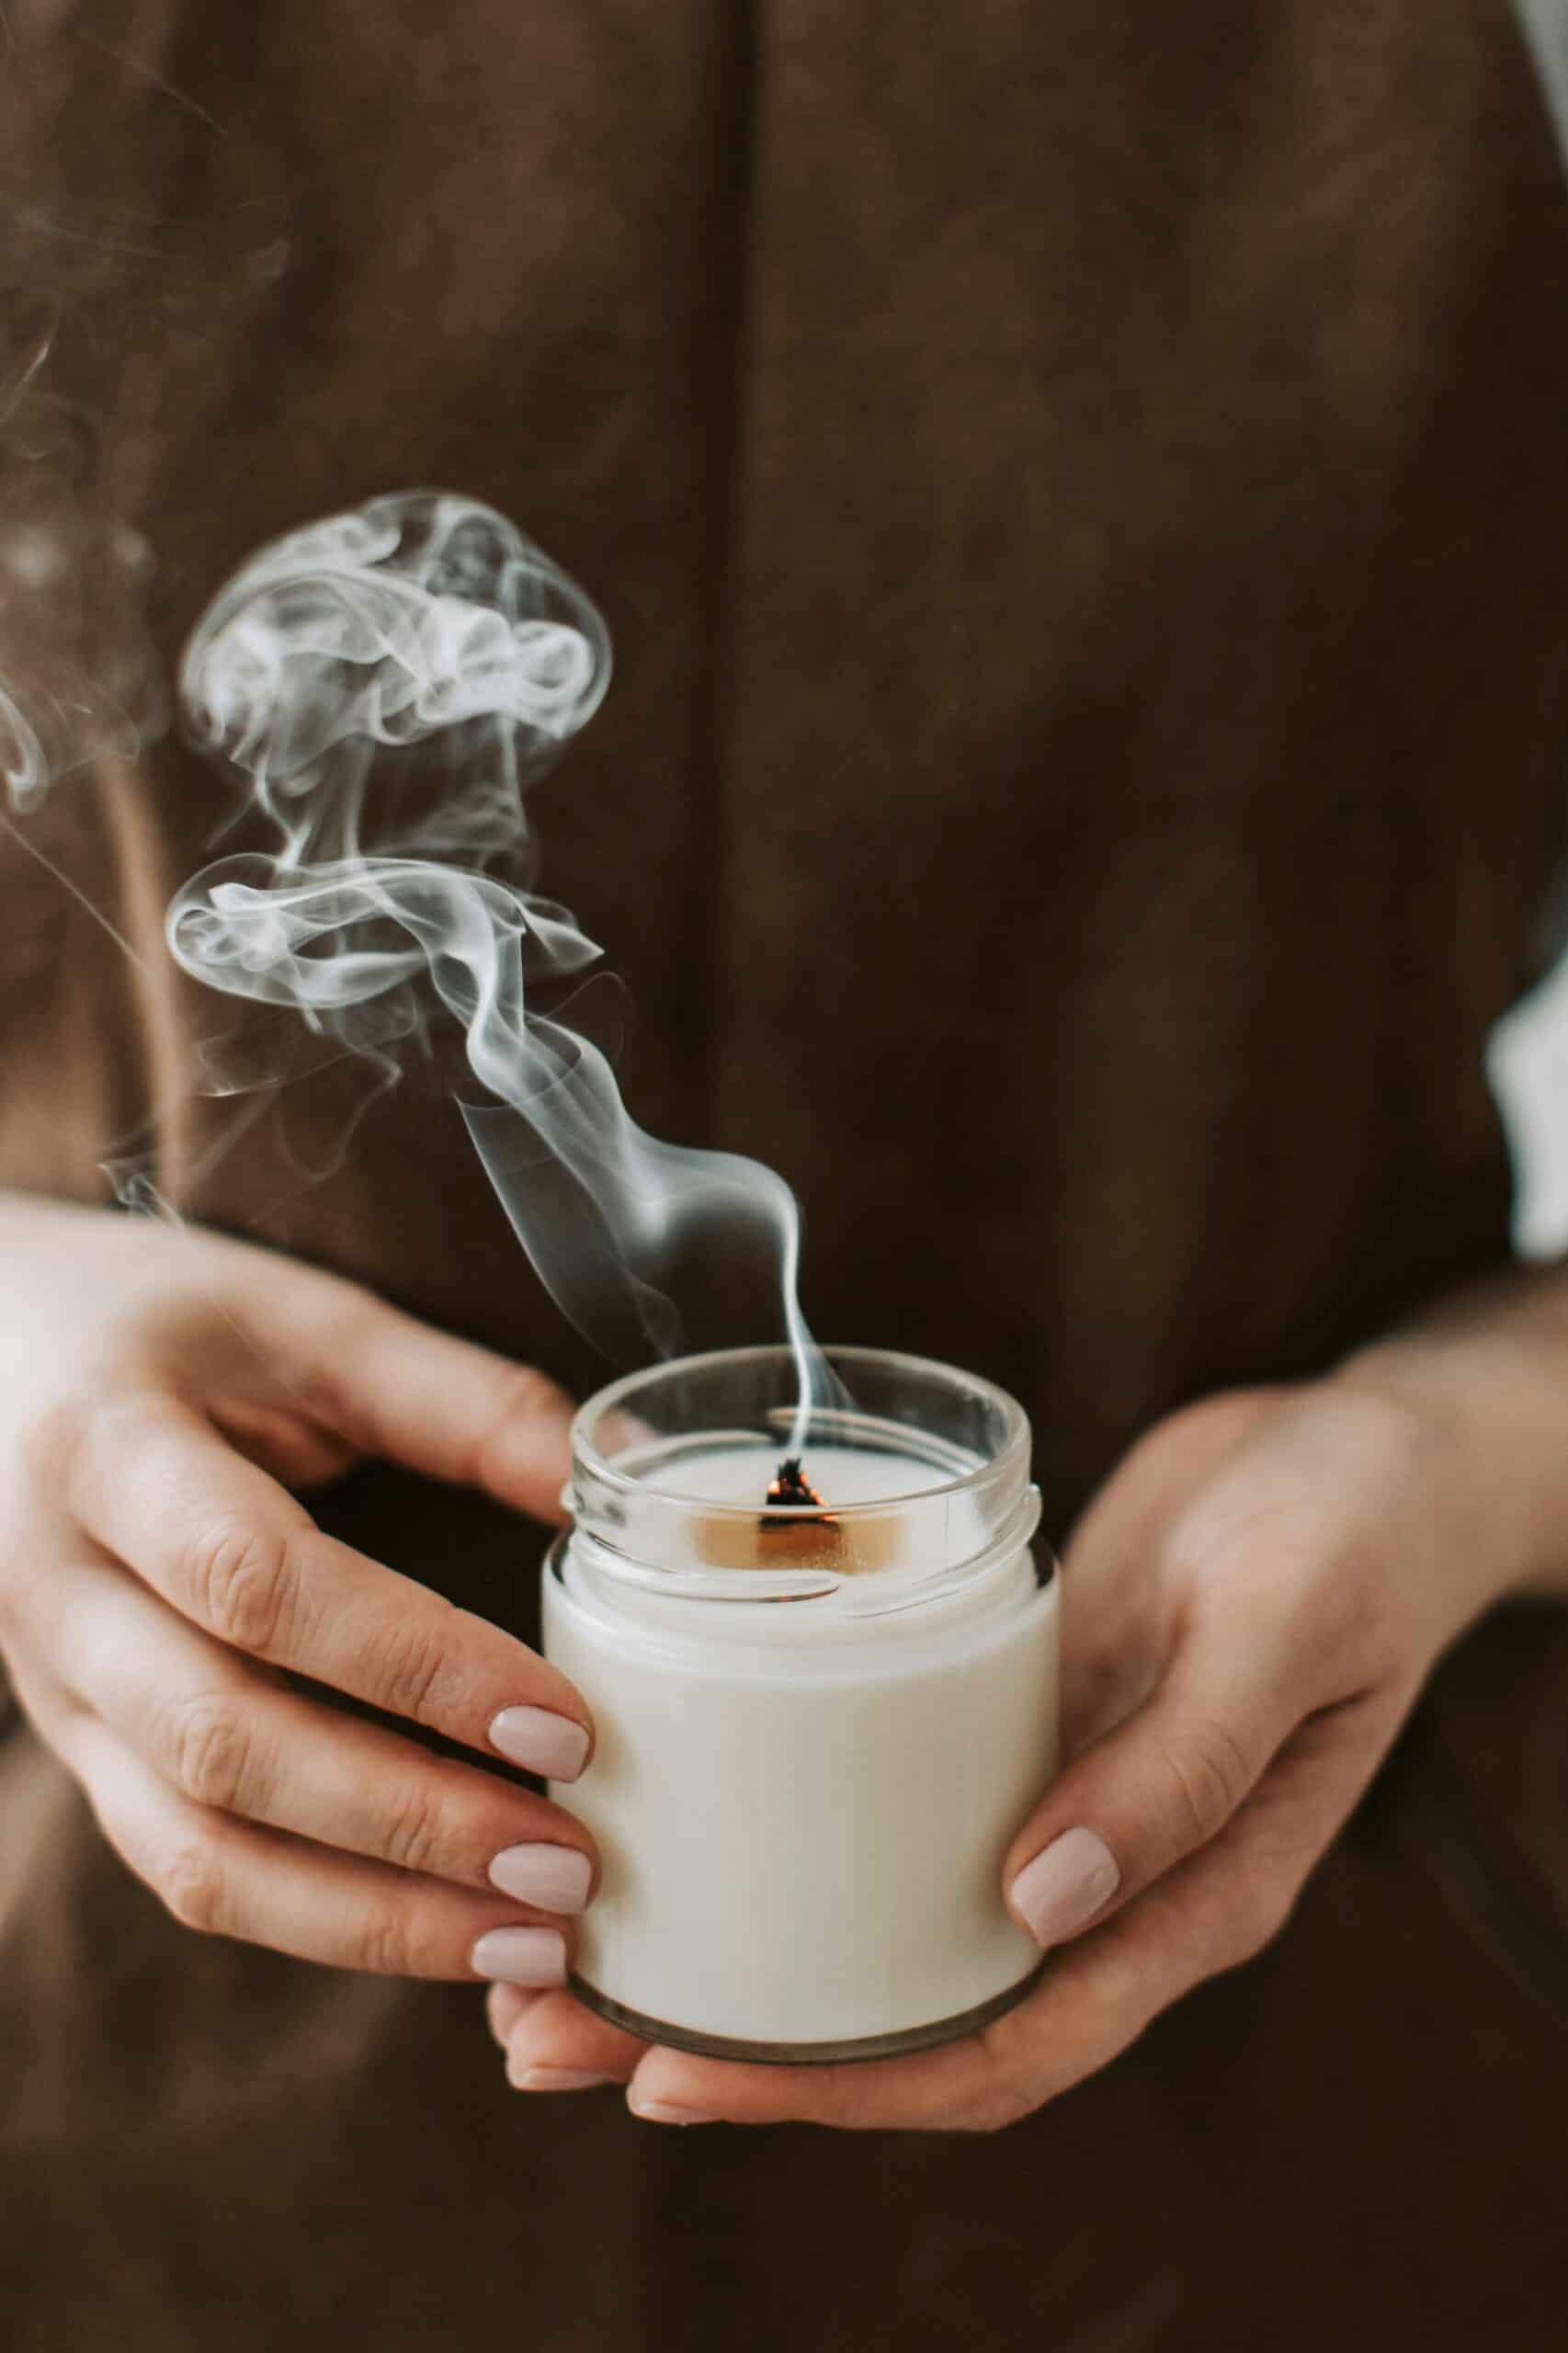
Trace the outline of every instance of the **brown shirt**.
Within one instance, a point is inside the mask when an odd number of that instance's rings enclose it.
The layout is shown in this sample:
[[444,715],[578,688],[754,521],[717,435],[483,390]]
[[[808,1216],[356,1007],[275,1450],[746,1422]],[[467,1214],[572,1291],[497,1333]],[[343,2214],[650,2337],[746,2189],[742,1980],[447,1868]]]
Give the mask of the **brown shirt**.
[[[1568,613],[1568,211],[1537,94],[1504,0],[1442,14],[1400,0],[1143,9],[1096,0],[969,0],[942,11],[707,0],[124,6],[110,31],[16,0],[4,151],[17,277],[60,292],[55,368],[96,434],[73,460],[87,514],[135,528],[155,552],[150,623],[165,664],[223,574],[268,534],[391,487],[450,484],[511,513],[600,598],[619,651],[609,702],[537,804],[548,884],[612,950],[639,1009],[628,1095],[648,1127],[770,1159],[807,1205],[807,1303],[824,1332],[973,1362],[1025,1398],[1057,1529],[1150,1418],[1210,1385],[1298,1374],[1506,1252],[1506,1166],[1480,1061],[1487,1027],[1521,987],[1563,826]],[[1562,2311],[1564,1634],[1523,1617],[1471,1644],[1270,1956],[1184,2004],[1109,2074],[998,2141],[649,2132],[606,2097],[534,2106],[506,2095],[472,1995],[354,1981],[180,1933],[103,1850],[69,1784],[21,1732],[0,1747],[0,2315],[52,2349],[364,2344],[403,2353],[514,2337],[563,2353],[643,2353],[744,2334],[760,2348],[1315,2347],[1353,2315],[1369,2340],[1548,2346]],[[0,841],[0,1179],[84,1197],[149,1118],[158,1181],[197,1214],[361,1273],[421,1312],[584,1380],[595,1370],[525,1269],[449,1106],[412,1086],[378,1106],[329,1179],[301,1178],[358,1083],[340,1068],[305,1079],[232,1152],[190,1072],[215,1013],[161,954],[161,906],[201,856],[223,789],[171,740],[65,779],[24,830],[143,950],[142,974],[15,841]],[[328,1499],[335,1527],[399,1565],[525,1621],[536,1540],[490,1511],[377,1472]]]

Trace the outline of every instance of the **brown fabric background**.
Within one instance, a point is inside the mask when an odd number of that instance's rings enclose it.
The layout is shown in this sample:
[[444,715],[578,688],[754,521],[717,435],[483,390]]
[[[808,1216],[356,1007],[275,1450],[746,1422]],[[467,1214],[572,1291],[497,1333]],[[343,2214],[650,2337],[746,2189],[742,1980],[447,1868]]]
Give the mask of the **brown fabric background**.
[[[1568,203],[1503,0],[1441,14],[1405,0],[1228,0],[1164,12],[1095,0],[971,0],[929,17],[884,6],[620,0],[82,7],[11,0],[2,168],[17,269],[69,278],[59,363],[102,422],[93,494],[155,546],[153,628],[167,660],[224,573],[266,535],[389,487],[448,483],[512,513],[605,604],[620,655],[610,702],[538,804],[548,883],[612,949],[639,1008],[628,1086],[649,1127],[772,1159],[808,1205],[808,1302],[824,1331],[975,1362],[1024,1396],[1058,1530],[1144,1422],[1205,1386],[1301,1372],[1505,1251],[1507,1172],[1479,1059],[1486,1028],[1528,976],[1532,932],[1563,834],[1568,518]],[[416,2353],[505,2339],[564,2353],[651,2353],[733,2338],[789,2353],[1044,2342],[1072,2353],[1360,2343],[1544,2349],[1562,2342],[1566,2148],[1563,1630],[1522,1614],[1470,1643],[1274,1952],[1187,2002],[1110,2073],[1000,2140],[652,2131],[598,2096],[534,2106],[506,2095],[471,1995],[360,1983],[183,1935],[102,1850],[74,1792],[20,1732],[0,1750],[0,2321],[46,2353],[322,2345]],[[0,1178],[93,1198],[99,1160],[153,1109],[162,1179],[200,1215],[363,1273],[418,1310],[583,1379],[594,1370],[531,1283],[449,1108],[412,1087],[378,1108],[332,1179],[310,1186],[290,1155],[331,1142],[356,1082],[328,1073],[213,1165],[214,1108],[187,1095],[192,1044],[214,1021],[160,959],[157,911],[202,851],[221,788],[173,745],[62,787],[28,832],[146,948],[145,981],[12,840],[0,841]],[[358,1476],[330,1502],[342,1533],[500,1615],[526,1615],[537,1540],[497,1515],[388,1473]]]

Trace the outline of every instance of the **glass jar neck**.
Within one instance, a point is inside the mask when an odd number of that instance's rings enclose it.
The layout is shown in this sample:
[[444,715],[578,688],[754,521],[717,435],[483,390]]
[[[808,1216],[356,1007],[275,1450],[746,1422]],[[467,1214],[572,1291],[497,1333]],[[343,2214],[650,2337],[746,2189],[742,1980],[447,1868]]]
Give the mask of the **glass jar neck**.
[[801,1424],[789,1351],[755,1348],[676,1361],[618,1382],[585,1405],[574,1427],[572,1501],[581,1557],[600,1574],[648,1593],[728,1601],[832,1601],[836,1612],[859,1616],[903,1608],[978,1577],[1027,1546],[1039,1520],[1039,1497],[1029,1483],[1028,1421],[1013,1399],[952,1367],[876,1350],[831,1349],[828,1358],[851,1403],[816,1410]]

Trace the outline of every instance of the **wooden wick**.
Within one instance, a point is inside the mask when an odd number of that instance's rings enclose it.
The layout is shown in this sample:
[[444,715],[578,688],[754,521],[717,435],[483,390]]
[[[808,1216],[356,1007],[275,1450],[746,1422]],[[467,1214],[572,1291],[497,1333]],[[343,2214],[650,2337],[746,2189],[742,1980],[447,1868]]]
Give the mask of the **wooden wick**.
[[751,1521],[715,1518],[698,1524],[695,1542],[700,1557],[729,1568],[828,1570],[846,1575],[892,1565],[898,1554],[903,1518],[895,1514],[880,1514],[869,1525],[858,1521],[850,1537],[839,1518],[806,1479],[801,1457],[785,1457],[766,1493],[763,1510]]
[[[794,1457],[783,1460],[776,1477],[767,1490],[764,1515],[759,1524],[764,1530],[777,1532],[783,1527],[807,1525],[835,1525],[833,1516],[826,1511],[823,1498],[804,1478],[801,1458]],[[815,1507],[812,1519],[805,1521],[796,1518],[784,1524],[767,1518],[768,1511],[787,1509],[798,1513],[803,1507]]]

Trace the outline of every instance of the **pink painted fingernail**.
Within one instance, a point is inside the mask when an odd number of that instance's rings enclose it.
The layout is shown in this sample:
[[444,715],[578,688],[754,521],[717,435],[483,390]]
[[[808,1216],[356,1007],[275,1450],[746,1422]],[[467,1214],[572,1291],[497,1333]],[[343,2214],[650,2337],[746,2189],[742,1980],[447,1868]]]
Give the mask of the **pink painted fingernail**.
[[529,2064],[515,2075],[508,2069],[508,2079],[515,2088],[527,2091],[568,2092],[601,2086],[614,2080],[611,2076],[591,2071]]
[[586,1904],[593,1868],[587,1856],[574,1848],[554,1844],[518,1844],[497,1852],[489,1865],[489,1876],[495,1886],[515,1899],[557,1914],[568,1915],[581,1912]]
[[589,1735],[582,1725],[557,1712],[531,1706],[515,1706],[500,1711],[488,1728],[492,1745],[511,1762],[550,1779],[574,1781],[582,1772],[589,1752]]
[[680,2126],[689,2126],[710,2123],[721,2120],[708,2114],[662,2101],[642,2099],[632,2091],[628,2096],[628,2104],[632,2113],[644,2120]]
[[1120,1882],[1120,1870],[1108,1844],[1089,1828],[1078,1825],[1060,1835],[1024,1868],[1012,1881],[1011,1898],[1042,1947],[1050,1947],[1088,1922],[1114,1894]]
[[556,1929],[532,1926],[516,1926],[495,1928],[479,1937],[471,1953],[471,1966],[477,1975],[527,1987],[560,1986],[566,1981],[565,1938]]

